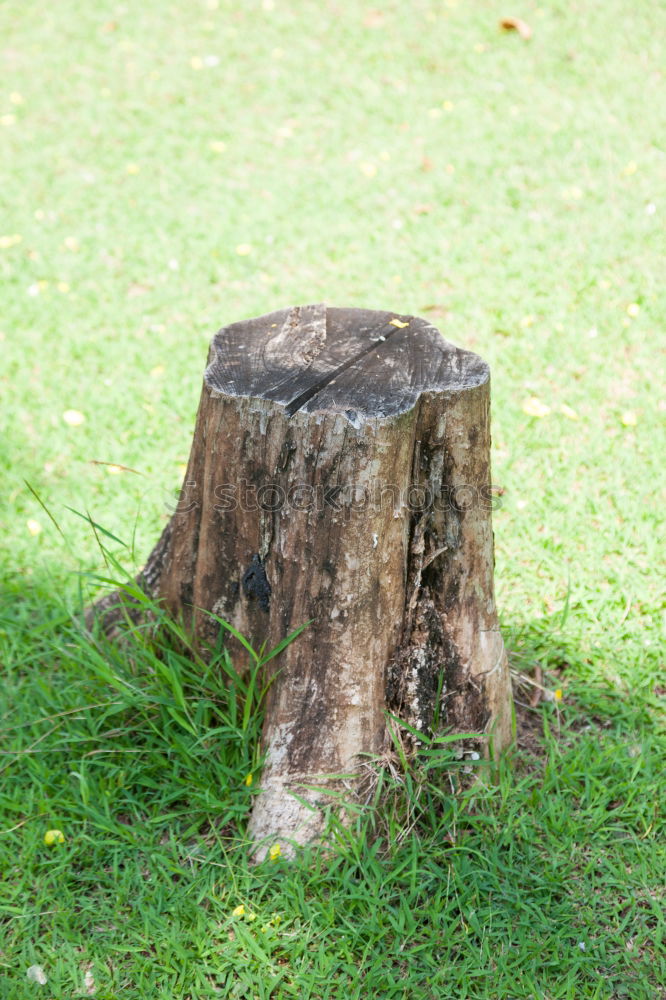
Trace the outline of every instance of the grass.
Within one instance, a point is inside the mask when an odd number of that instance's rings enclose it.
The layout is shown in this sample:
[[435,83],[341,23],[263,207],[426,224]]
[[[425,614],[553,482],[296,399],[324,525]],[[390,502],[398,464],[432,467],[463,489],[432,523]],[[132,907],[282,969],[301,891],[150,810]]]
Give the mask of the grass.
[[[0,127],[4,172],[0,229],[2,432],[0,700],[0,997],[73,996],[92,974],[98,997],[245,997],[646,998],[664,997],[663,894],[663,580],[657,572],[664,525],[663,212],[665,15],[659,4],[556,0],[510,12],[488,1],[366,5],[247,0],[127,4],[8,3],[0,8]],[[494,788],[450,791],[459,766],[445,755],[418,760],[402,782],[385,775],[379,819],[361,814],[352,832],[337,830],[335,853],[249,868],[243,830],[253,792],[260,708],[239,683],[226,686],[224,653],[212,671],[139,634],[130,654],[86,638],[72,623],[88,574],[105,572],[93,531],[70,510],[85,512],[124,542],[112,547],[129,571],[141,563],[157,536],[186,461],[208,339],[224,323],[288,304],[320,300],[428,315],[449,339],[482,353],[493,370],[494,481],[505,490],[495,521],[498,599],[514,669],[563,690],[563,702],[524,710],[524,747]],[[523,16],[534,29],[529,43],[496,27],[506,13]],[[32,963],[45,966],[47,988],[26,981]],[[66,843],[46,848],[44,832],[61,828]],[[24,482],[29,481],[63,530],[59,533]],[[72,409],[85,418],[74,425],[62,419]]]

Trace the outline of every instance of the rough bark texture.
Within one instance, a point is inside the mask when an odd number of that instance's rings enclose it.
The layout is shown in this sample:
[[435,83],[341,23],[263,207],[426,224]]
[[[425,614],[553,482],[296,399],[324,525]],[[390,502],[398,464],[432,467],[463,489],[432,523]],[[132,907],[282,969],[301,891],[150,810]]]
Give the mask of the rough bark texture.
[[147,563],[141,579],[147,590],[188,622],[202,642],[215,642],[219,626],[207,611],[230,622],[257,646],[266,641],[269,649],[310,618],[313,623],[269,665],[279,671],[269,692],[263,737],[267,758],[249,829],[258,846],[282,837],[305,843],[321,832],[323,787],[339,787],[340,775],[357,775],[360,755],[383,750],[388,708],[422,731],[433,723],[462,732],[484,732],[493,753],[508,745],[511,737],[511,700],[509,674],[494,604],[490,477],[489,370],[481,358],[448,344],[426,320],[388,313],[310,305],[281,311],[221,329],[212,342],[181,501]]

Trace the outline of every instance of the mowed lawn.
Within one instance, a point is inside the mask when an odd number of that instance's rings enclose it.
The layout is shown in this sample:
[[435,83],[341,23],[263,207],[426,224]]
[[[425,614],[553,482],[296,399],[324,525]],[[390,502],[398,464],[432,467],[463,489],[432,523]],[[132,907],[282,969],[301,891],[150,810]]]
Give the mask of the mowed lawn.
[[[524,0],[513,6],[482,0],[371,4],[266,0],[7,3],[0,6],[0,355],[2,359],[0,559],[0,997],[311,998],[658,1000],[666,995],[664,937],[664,555],[666,152],[666,8],[650,0]],[[243,685],[226,683],[224,656],[207,665],[144,639],[122,649],[82,634],[75,615],[98,577],[114,577],[142,565],[183,477],[209,339],[221,325],[286,305],[321,301],[428,316],[447,338],[486,357],[493,372],[493,482],[504,491],[494,517],[497,597],[515,676],[523,737],[496,786],[461,789],[455,760],[427,756],[380,780],[376,815],[361,813],[351,830],[333,829],[334,852],[249,867],[243,828],[259,776],[260,705],[245,713]],[[526,20],[531,39],[498,26],[507,15]],[[527,677],[544,685],[548,698],[534,707]],[[38,965],[48,983],[28,979]],[[65,842],[43,843],[55,828]]]

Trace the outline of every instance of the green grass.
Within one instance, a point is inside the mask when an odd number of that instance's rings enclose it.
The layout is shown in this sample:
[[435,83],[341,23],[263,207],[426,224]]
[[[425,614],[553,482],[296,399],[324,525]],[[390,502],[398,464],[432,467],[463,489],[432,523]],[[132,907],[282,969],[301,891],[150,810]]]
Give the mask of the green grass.
[[[663,818],[664,584],[658,571],[664,527],[663,297],[666,15],[659,3],[588,0],[504,8],[485,0],[383,4],[273,2],[9,3],[0,6],[0,146],[4,169],[0,193],[1,525],[0,866],[0,998],[74,996],[90,962],[99,997],[230,997],[617,998],[649,1000],[665,996]],[[495,788],[453,792],[458,766],[449,758],[417,761],[401,786],[386,778],[377,821],[363,814],[330,855],[249,868],[243,832],[253,792],[244,779],[258,766],[260,710],[238,683],[227,687],[222,650],[214,670],[140,635],[131,651],[88,640],[71,624],[90,574],[106,572],[91,526],[70,511],[83,511],[127,544],[113,548],[129,571],[141,563],[157,536],[187,457],[208,339],[221,324],[285,305],[321,300],[431,316],[449,339],[482,353],[493,370],[493,479],[505,492],[495,517],[497,597],[515,670],[564,689],[563,703],[523,711],[535,732]],[[515,13],[533,25],[531,42],[498,31],[498,18]],[[27,983],[26,969],[37,962],[48,972],[48,987]],[[550,409],[539,419],[522,408],[532,396]],[[62,528],[61,536],[24,482],[30,482]],[[43,835],[62,828],[66,843],[47,849]],[[67,409],[85,415],[77,427],[62,420]],[[231,916],[241,902],[257,920]]]

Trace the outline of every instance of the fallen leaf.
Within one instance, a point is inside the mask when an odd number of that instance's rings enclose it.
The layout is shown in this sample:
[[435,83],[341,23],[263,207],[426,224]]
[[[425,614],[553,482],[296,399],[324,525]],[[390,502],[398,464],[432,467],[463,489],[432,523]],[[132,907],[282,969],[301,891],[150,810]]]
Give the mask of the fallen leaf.
[[44,985],[48,982],[47,977],[42,966],[38,965],[28,967],[26,975],[28,981],[37,983],[40,985]]
[[85,415],[79,411],[73,409],[69,409],[63,412],[62,417],[63,421],[70,426],[78,426],[85,422]]
[[22,236],[19,234],[10,234],[12,235],[0,236],[0,249],[8,249],[16,245],[22,241]]
[[368,11],[363,20],[364,27],[373,28],[381,28],[384,24],[384,15],[382,11],[377,9],[372,9]]
[[522,409],[527,415],[538,418],[541,418],[550,413],[550,407],[542,402],[536,397],[532,396],[525,400],[522,405]]
[[420,308],[420,311],[429,313],[436,317],[443,317],[448,315],[448,309],[442,304],[433,303]]
[[500,26],[503,30],[510,31],[515,30],[523,40],[528,41],[532,36],[532,29],[525,21],[519,18],[509,17],[501,19]]
[[560,412],[569,419],[574,420],[578,420],[579,418],[578,413],[571,407],[564,403],[560,404]]
[[90,963],[85,967],[84,980],[84,985],[87,995],[93,995],[96,990],[96,986],[92,968],[92,963]]
[[400,320],[396,317],[389,321],[389,325],[391,325],[399,329],[405,328],[409,326],[409,322],[404,322]]

